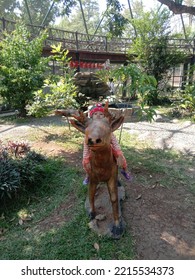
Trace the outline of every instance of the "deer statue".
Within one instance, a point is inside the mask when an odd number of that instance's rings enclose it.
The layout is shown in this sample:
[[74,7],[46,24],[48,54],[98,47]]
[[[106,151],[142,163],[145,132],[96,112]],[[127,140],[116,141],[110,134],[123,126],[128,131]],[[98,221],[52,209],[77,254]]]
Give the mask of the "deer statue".
[[93,120],[88,118],[83,112],[79,112],[79,116],[77,115],[73,115],[74,119],[70,120],[71,124],[78,130],[85,134],[85,141],[89,148],[90,152],[90,160],[91,170],[89,174],[89,186],[88,193],[89,197],[90,211],[89,216],[92,221],[95,217],[95,206],[94,204],[95,200],[96,188],[99,182],[105,182],[107,185],[109,194],[112,206],[114,223],[111,230],[112,237],[118,239],[123,232],[123,228],[122,221],[119,215],[118,186],[117,188],[118,168],[117,163],[112,151],[111,142],[111,133],[120,127],[124,120],[124,116],[122,114],[116,118],[108,111],[108,101],[104,108],[104,118],[100,119]]

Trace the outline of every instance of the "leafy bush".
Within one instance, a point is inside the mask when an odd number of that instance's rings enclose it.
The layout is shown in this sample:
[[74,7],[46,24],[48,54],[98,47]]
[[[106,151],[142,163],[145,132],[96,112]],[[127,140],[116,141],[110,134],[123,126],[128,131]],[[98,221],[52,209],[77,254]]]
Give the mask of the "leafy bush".
[[76,101],[77,92],[77,88],[74,84],[73,79],[73,74],[68,66],[70,59],[67,57],[68,51],[63,50],[61,44],[56,46],[52,45],[52,50],[53,56],[50,58],[58,63],[59,71],[62,74],[56,75],[52,75],[44,80],[44,84],[42,88],[38,90],[33,93],[34,97],[32,102],[27,106],[28,114],[37,117],[41,117],[47,114],[49,110],[53,109],[71,107],[77,107],[78,105]]
[[180,103],[180,108],[181,108],[191,113],[195,111],[195,85],[187,85],[183,95],[182,96],[181,105]]
[[5,33],[4,38],[0,43],[0,94],[9,105],[13,108],[19,110],[21,115],[26,116],[26,111],[25,107],[33,98],[33,91],[37,90],[42,87],[44,79],[44,74],[47,68],[48,59],[43,57],[42,56],[43,41],[47,38],[45,33],[38,35],[40,36],[32,40],[32,36],[24,25],[20,23],[17,25],[15,30],[10,34]]
[[32,186],[38,183],[44,176],[44,171],[42,163],[46,160],[43,156],[35,152],[30,150],[28,143],[24,142],[14,142],[10,141],[5,145],[0,141],[0,199],[5,199],[6,197],[13,198],[13,195],[22,190],[27,189]]
[[[116,80],[120,81],[120,83],[124,85],[125,83],[124,89],[129,99],[135,98],[137,95],[139,100],[138,103],[140,107],[139,114],[140,118],[144,116],[150,121],[152,120],[155,114],[155,111],[151,108],[147,108],[145,107],[146,103],[148,106],[147,98],[153,94],[157,93],[156,92],[157,81],[156,80],[153,76],[149,75],[148,75],[144,72],[135,64],[132,63],[125,66],[121,66],[112,70],[109,71],[110,76],[114,78]],[[103,69],[100,73],[100,78],[103,73],[103,71],[107,71]]]
[[9,158],[1,158],[0,165],[0,199],[1,199],[6,196],[8,196],[10,199],[12,196],[12,194],[16,192],[19,188],[21,184],[20,177],[20,175],[18,167],[15,161]]

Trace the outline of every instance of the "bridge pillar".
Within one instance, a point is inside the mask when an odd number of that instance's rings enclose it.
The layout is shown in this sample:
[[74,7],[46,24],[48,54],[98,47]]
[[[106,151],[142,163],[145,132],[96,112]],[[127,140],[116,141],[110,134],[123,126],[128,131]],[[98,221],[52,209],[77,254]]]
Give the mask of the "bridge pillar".
[[75,72],[78,73],[76,72],[80,72],[80,54],[78,50],[76,53],[76,62],[78,62],[78,65]]

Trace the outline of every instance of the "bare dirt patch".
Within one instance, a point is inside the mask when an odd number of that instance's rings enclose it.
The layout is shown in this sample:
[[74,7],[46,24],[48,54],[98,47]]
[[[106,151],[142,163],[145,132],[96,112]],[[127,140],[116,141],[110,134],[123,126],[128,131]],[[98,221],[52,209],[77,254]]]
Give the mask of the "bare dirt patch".
[[176,189],[168,189],[157,184],[156,187],[146,187],[139,185],[134,184],[126,186],[127,198],[124,202],[124,217],[127,222],[127,228],[133,235],[135,242],[135,247],[137,254],[137,259],[157,259],[162,260],[191,259],[195,259],[195,238],[194,234],[195,230],[195,200],[192,194],[181,186]]

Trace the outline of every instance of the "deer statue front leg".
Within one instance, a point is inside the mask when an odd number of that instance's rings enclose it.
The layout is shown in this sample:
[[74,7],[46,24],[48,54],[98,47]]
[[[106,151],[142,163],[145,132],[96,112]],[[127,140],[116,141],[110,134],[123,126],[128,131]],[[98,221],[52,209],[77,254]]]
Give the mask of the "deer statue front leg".
[[90,210],[89,214],[90,220],[93,220],[95,217],[95,196],[97,184],[90,181],[89,188],[88,187],[89,202],[90,206]]

